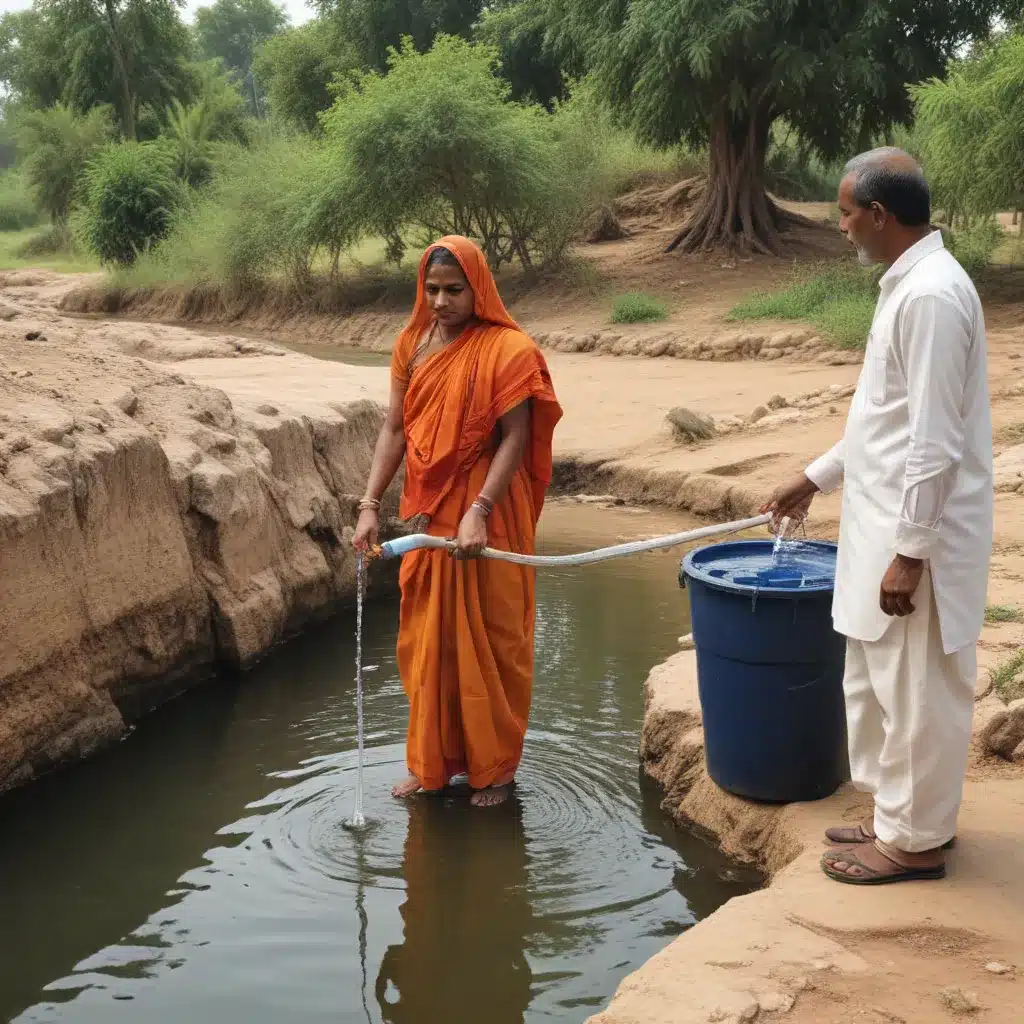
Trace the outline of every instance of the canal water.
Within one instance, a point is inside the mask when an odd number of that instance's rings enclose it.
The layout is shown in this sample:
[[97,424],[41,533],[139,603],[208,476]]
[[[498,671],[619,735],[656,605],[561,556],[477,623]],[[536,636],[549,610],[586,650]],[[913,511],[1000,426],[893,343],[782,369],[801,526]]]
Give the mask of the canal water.
[[[539,575],[535,702],[518,789],[504,808],[474,810],[463,794],[399,803],[388,795],[391,782],[402,776],[406,706],[395,666],[396,605],[371,603],[366,615],[365,663],[381,667],[367,678],[366,833],[347,832],[356,775],[352,615],[338,618],[279,648],[248,675],[202,686],[150,716],[115,749],[0,799],[0,1020],[76,1024],[282,1024],[381,1022],[459,1024],[582,1021],[607,1003],[621,979],[699,919],[754,884],[703,843],[676,829],[660,809],[660,793],[640,776],[637,756],[646,672],[674,651],[688,624],[687,605],[675,579],[679,555],[657,554]],[[541,549],[553,553],[686,528],[685,524],[627,511],[601,512],[559,501],[544,516]]]

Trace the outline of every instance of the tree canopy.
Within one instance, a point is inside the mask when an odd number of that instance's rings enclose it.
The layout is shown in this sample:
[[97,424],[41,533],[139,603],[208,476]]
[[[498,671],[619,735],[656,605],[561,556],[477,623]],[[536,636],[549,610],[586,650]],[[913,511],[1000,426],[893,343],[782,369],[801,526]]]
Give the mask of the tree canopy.
[[82,112],[107,103],[117,111],[124,135],[134,139],[141,107],[161,110],[177,97],[187,96],[192,86],[192,75],[187,63],[192,48],[189,34],[178,13],[184,0],[37,0],[31,10],[5,18],[4,47],[0,74],[10,91],[30,107],[47,108],[59,101]]
[[968,58],[954,62],[946,80],[933,79],[910,90],[916,106],[915,140],[926,163],[935,199],[948,216],[986,216],[1003,209],[1024,207],[1024,28],[980,48]]
[[538,103],[550,108],[554,101],[563,99],[567,96],[566,70],[579,71],[545,45],[548,26],[546,19],[546,0],[498,0],[487,4],[480,21],[474,29],[475,38],[496,48],[499,54],[502,76],[510,83],[512,99]]
[[317,19],[298,27],[287,30],[271,38],[261,49],[254,64],[254,74],[260,88],[265,90],[271,112],[311,132],[319,131],[319,114],[330,107],[333,99],[330,87],[336,77],[355,70],[358,66],[358,58],[353,48],[342,36],[336,24],[324,19]]
[[800,140],[828,159],[862,146],[897,123],[909,123],[913,111],[906,84],[940,75],[965,42],[986,36],[996,16],[1017,16],[1024,7],[1022,0],[781,0],[547,0],[548,43],[564,54],[581,54],[603,96],[648,140],[666,146],[682,140],[709,148],[709,185],[675,243],[690,251],[737,244],[756,251],[779,251],[785,218],[764,190],[764,162],[772,123],[784,117]]
[[286,27],[288,20],[285,10],[270,0],[217,0],[212,6],[198,8],[195,17],[195,33],[201,54],[207,58],[221,60],[226,68],[238,75],[245,95],[252,106],[253,113],[260,117],[262,102],[253,74],[253,64],[260,47]]
[[428,50],[436,37],[443,34],[469,38],[484,6],[484,0],[315,0],[315,4],[322,15],[335,21],[344,37],[351,42],[364,66],[383,72],[387,70],[389,48],[400,47],[404,38],[409,37],[418,51]]

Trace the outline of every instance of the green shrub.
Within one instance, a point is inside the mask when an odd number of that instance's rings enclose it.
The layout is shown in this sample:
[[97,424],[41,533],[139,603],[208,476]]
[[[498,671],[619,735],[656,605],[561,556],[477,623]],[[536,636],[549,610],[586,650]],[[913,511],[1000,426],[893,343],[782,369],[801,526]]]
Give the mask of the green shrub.
[[82,229],[90,249],[105,263],[129,265],[168,233],[175,212],[185,201],[184,188],[175,176],[173,166],[164,148],[154,143],[125,142],[106,147],[86,169],[83,191]]
[[284,272],[301,281],[307,278],[319,243],[311,238],[307,220],[317,184],[322,175],[322,149],[308,137],[288,134],[268,137],[250,149],[226,147],[220,151],[210,183],[175,217],[168,238],[140,258],[131,275],[136,284],[176,280],[193,284],[225,284],[237,288]]
[[774,126],[765,165],[765,184],[771,192],[783,199],[806,202],[835,200],[842,175],[841,165],[825,164],[805,146],[802,146],[783,122],[779,122]]
[[866,343],[877,301],[877,271],[846,262],[836,262],[797,280],[790,286],[775,292],[757,293],[733,307],[726,318],[731,321],[770,319],[804,321],[819,329],[829,340],[843,348],[860,348]]
[[96,107],[83,115],[58,103],[50,109],[30,111],[22,117],[18,128],[19,146],[24,155],[24,171],[35,194],[37,206],[54,221],[67,222],[87,164],[113,135],[113,124],[109,107]]
[[555,106],[555,119],[563,147],[579,154],[574,164],[586,166],[583,182],[593,191],[593,205],[598,205],[637,188],[663,181],[667,183],[706,172],[706,156],[683,148],[656,149],[639,141],[636,136],[616,122],[606,105],[597,100],[591,84],[586,80],[577,85],[569,99]]
[[26,176],[15,170],[0,171],[0,231],[15,231],[34,226],[39,220],[39,214]]
[[969,274],[977,274],[989,267],[997,250],[1006,240],[1006,233],[994,217],[978,217],[967,225],[952,232],[948,239],[948,248]]
[[60,254],[70,256],[74,253],[74,245],[71,231],[67,224],[57,223],[42,228],[22,242],[18,248],[16,254],[18,258],[30,260],[37,257],[52,256]]
[[496,50],[441,35],[428,53],[418,54],[408,40],[401,51],[391,51],[389,74],[364,73],[353,87],[343,89],[323,121],[330,157],[329,172],[319,196],[315,216],[321,225],[342,219],[391,241],[391,255],[399,256],[408,231],[434,237],[454,232],[476,238],[493,268],[516,260],[525,267],[558,260],[583,224],[592,195],[587,166],[579,161],[579,149],[563,147],[556,121],[541,107],[508,102],[509,85],[496,74]]
[[623,294],[615,299],[611,318],[614,323],[629,324],[664,320],[668,314],[664,305],[655,299],[641,292]]

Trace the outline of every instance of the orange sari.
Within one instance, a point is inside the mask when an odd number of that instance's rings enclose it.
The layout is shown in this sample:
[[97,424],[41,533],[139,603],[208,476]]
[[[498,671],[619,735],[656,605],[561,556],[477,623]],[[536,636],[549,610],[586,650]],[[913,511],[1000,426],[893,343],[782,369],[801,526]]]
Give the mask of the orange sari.
[[[562,415],[542,353],[507,314],[482,251],[465,237],[443,237],[423,255],[414,315],[396,343],[391,372],[405,387],[406,474],[401,506],[401,517],[428,516],[430,534],[454,538],[463,516],[480,492],[500,440],[499,419],[526,400],[531,402],[530,436],[522,464],[488,520],[489,547],[533,554],[535,530],[552,474],[552,433]],[[440,550],[414,552],[405,556],[400,571],[401,603],[397,664],[410,705],[407,751],[408,768],[426,790],[439,790],[457,774],[468,773],[471,787],[482,790],[515,770],[520,762],[531,702],[535,597],[533,569],[483,559],[459,561]],[[424,290],[427,258],[439,246],[455,254],[474,292],[477,324],[409,372],[409,363],[433,319]]]

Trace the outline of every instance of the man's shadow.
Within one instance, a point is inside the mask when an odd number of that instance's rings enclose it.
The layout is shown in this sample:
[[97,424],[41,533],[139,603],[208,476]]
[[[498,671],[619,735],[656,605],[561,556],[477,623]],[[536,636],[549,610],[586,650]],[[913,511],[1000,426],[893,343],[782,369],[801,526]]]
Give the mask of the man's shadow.
[[416,798],[409,803],[409,826],[404,851],[405,902],[400,909],[405,941],[386,949],[374,989],[383,1020],[389,1024],[481,1024],[520,1024],[530,1003],[532,975],[524,953],[535,924],[528,896],[528,857],[521,804],[514,790],[509,800],[498,808],[472,808],[463,794],[453,798]]

